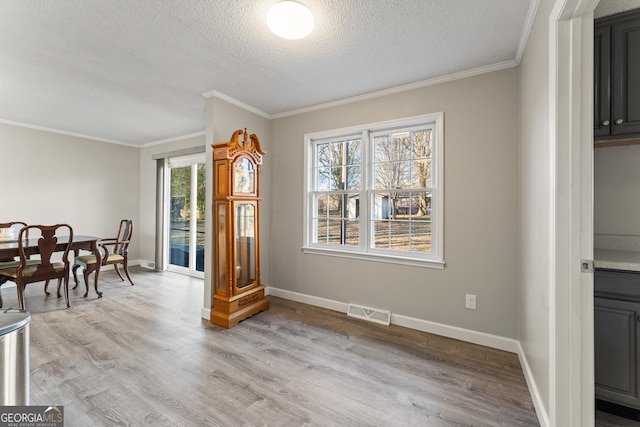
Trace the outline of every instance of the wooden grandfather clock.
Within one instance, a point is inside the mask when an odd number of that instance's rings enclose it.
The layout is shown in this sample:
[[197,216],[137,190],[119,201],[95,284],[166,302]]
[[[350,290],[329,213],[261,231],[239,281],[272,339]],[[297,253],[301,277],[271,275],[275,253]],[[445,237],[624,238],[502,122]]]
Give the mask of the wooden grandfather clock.
[[213,144],[214,174],[214,192],[215,266],[213,308],[210,319],[212,323],[227,328],[234,326],[240,321],[269,308],[269,300],[265,298],[264,287],[260,281],[259,244],[259,201],[259,169],[265,152],[261,149],[258,137],[254,134],[248,135],[246,130],[241,129],[234,132],[229,142]]

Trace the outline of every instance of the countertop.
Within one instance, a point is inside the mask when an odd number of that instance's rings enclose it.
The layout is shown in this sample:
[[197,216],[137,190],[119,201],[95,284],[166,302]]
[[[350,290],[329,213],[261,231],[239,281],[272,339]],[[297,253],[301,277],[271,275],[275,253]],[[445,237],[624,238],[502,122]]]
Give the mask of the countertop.
[[594,249],[594,263],[596,268],[613,269],[619,270],[634,271],[640,272],[640,251],[611,249]]

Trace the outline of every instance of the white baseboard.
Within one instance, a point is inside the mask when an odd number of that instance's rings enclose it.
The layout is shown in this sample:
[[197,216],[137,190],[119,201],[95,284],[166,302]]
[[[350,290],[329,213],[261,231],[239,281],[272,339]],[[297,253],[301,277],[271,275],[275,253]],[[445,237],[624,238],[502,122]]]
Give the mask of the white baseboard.
[[211,309],[203,307],[201,310],[201,318],[203,319],[210,320],[211,314]]
[[[518,351],[518,341],[516,340],[485,333],[429,321],[391,313],[391,324],[447,337],[502,350],[517,353]],[[271,295],[336,311],[346,313],[348,308],[348,303],[341,302],[268,286],[266,289],[266,295]]]
[[309,295],[272,287],[268,286],[265,290],[265,295],[272,295],[278,297],[315,306],[332,310],[344,313],[347,313],[348,303],[344,303],[319,297]]
[[517,342],[517,353],[523,372],[537,415],[541,427],[550,427],[549,418],[538,388],[529,365],[525,354],[520,342]]

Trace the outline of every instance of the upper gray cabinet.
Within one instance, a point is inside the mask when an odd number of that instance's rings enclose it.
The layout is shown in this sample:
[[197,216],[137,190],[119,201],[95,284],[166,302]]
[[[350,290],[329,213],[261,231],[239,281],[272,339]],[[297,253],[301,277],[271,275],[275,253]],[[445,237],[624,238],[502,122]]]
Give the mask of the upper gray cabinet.
[[640,9],[596,20],[594,31],[594,136],[596,140],[606,139],[640,137]]

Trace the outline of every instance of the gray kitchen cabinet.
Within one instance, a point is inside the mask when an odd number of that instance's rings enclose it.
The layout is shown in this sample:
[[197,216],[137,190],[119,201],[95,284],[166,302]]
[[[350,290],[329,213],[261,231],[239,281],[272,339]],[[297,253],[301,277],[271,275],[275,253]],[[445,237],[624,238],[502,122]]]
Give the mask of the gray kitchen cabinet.
[[638,377],[640,360],[640,274],[632,272],[597,270],[595,277],[594,328],[596,398],[605,401],[640,410],[640,394]]
[[640,9],[596,20],[594,31],[594,136],[598,139],[640,137]]

